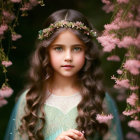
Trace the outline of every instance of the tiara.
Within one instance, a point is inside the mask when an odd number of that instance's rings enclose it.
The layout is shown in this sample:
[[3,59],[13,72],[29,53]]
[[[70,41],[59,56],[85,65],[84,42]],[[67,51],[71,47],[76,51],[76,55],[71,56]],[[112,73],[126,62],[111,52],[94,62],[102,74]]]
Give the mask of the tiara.
[[88,36],[95,37],[97,36],[97,32],[93,30],[90,30],[87,26],[83,25],[85,24],[79,21],[75,22],[71,22],[64,20],[60,20],[62,21],[58,21],[53,24],[50,24],[49,27],[39,31],[39,35],[38,39],[42,40],[48,37],[53,33],[56,28],[72,28],[80,30],[83,30],[85,35],[86,33]]

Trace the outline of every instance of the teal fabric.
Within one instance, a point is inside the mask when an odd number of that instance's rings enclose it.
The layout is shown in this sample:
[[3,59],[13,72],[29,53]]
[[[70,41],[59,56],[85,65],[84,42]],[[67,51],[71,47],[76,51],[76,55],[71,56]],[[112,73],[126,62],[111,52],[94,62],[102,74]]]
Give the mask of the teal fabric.
[[11,114],[8,124],[5,135],[4,140],[14,140],[14,136],[16,132],[16,124],[15,126],[16,122],[15,124],[17,112],[19,105],[20,101],[21,103],[22,96],[21,96],[15,105]]
[[[76,128],[76,124],[75,120],[78,114],[77,107],[78,106],[73,107],[68,113],[64,114],[62,111],[55,107],[46,104],[45,103],[44,108],[46,115],[46,122],[45,127],[43,132],[44,134],[45,140],[55,140],[57,136],[61,134],[62,132],[67,130],[71,128],[74,129]],[[24,114],[24,107],[26,103],[26,101],[25,99],[27,91],[25,91],[20,97],[13,110],[9,121],[9,125],[8,125],[4,140],[28,140],[28,138],[26,134],[25,135],[21,137],[18,131],[18,127],[19,127],[21,123],[20,120]],[[107,134],[107,135],[104,136],[103,140],[123,140],[122,132],[119,118],[118,113],[115,102],[113,100],[109,95],[110,94],[106,93],[105,100],[106,108],[108,113],[112,113],[114,117],[111,121],[109,125],[109,130]],[[99,136],[96,134],[94,138],[91,137],[86,140],[100,140]]]

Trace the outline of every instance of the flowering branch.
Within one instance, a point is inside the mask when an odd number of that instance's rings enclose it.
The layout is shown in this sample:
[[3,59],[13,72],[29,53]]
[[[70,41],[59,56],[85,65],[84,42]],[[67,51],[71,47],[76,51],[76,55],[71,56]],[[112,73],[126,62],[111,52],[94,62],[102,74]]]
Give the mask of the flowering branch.
[[[4,83],[1,85],[0,92],[0,107],[1,107],[6,104],[7,104],[6,98],[11,96],[13,92],[13,90],[8,83],[7,72],[7,67],[11,66],[12,65],[12,61],[9,60],[9,54],[11,50],[11,49],[15,49],[17,48],[12,45],[12,42],[17,40],[21,38],[22,37],[20,34],[16,33],[15,28],[18,24],[19,26],[18,20],[20,16],[26,16],[29,14],[26,12],[32,9],[39,4],[42,6],[44,6],[43,0],[1,0],[0,3],[0,68],[2,68],[2,75],[4,75],[4,79],[1,78],[1,82]],[[8,43],[8,45],[4,43],[6,40]],[[16,7],[18,8],[15,8]]]
[[117,79],[114,75],[110,78],[116,81],[115,82],[114,88],[121,89],[126,89],[128,92],[128,98],[126,99],[126,103],[127,105],[125,111],[123,111],[123,115],[130,116],[132,120],[128,122],[128,126],[131,127],[135,128],[139,133],[140,131],[140,95],[139,91],[140,77],[140,4],[138,0],[102,0],[102,2],[106,5],[102,8],[107,12],[105,13],[113,12],[113,17],[112,15],[111,23],[104,26],[105,29],[100,37],[98,37],[98,41],[100,42],[103,47],[103,51],[106,53],[110,54],[107,58],[108,61],[121,61],[120,57],[116,54],[116,49],[121,49],[125,50],[124,58],[123,58],[121,67],[117,71],[118,76]]

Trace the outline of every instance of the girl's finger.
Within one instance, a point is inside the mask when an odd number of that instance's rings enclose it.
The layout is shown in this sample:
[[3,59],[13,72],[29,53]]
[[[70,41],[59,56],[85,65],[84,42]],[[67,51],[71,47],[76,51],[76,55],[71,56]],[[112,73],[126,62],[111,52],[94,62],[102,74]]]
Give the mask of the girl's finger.
[[82,136],[83,134],[83,133],[75,129],[70,129],[70,131],[71,131],[78,135],[78,136]]
[[65,135],[75,140],[76,140],[81,136],[79,136],[73,132],[71,131],[67,131]]
[[64,136],[64,140],[75,140],[67,136]]

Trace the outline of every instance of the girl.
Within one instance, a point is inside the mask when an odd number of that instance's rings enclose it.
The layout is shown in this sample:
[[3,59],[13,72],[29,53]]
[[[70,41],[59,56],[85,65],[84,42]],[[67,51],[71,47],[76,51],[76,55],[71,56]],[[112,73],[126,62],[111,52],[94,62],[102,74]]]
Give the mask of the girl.
[[[122,134],[117,112],[114,102],[104,90],[102,80],[102,73],[100,65],[100,54],[98,48],[93,41],[96,35],[96,33],[91,25],[83,14],[75,10],[69,9],[62,9],[51,14],[47,19],[44,25],[44,29],[39,32],[39,42],[35,51],[32,57],[31,66],[29,73],[29,78],[30,82],[16,104],[13,112],[11,118],[5,139],[6,140],[71,140],[122,140]],[[108,126],[106,123],[99,123],[96,119],[97,114],[101,114],[103,112],[107,112],[113,114],[114,117]]]

